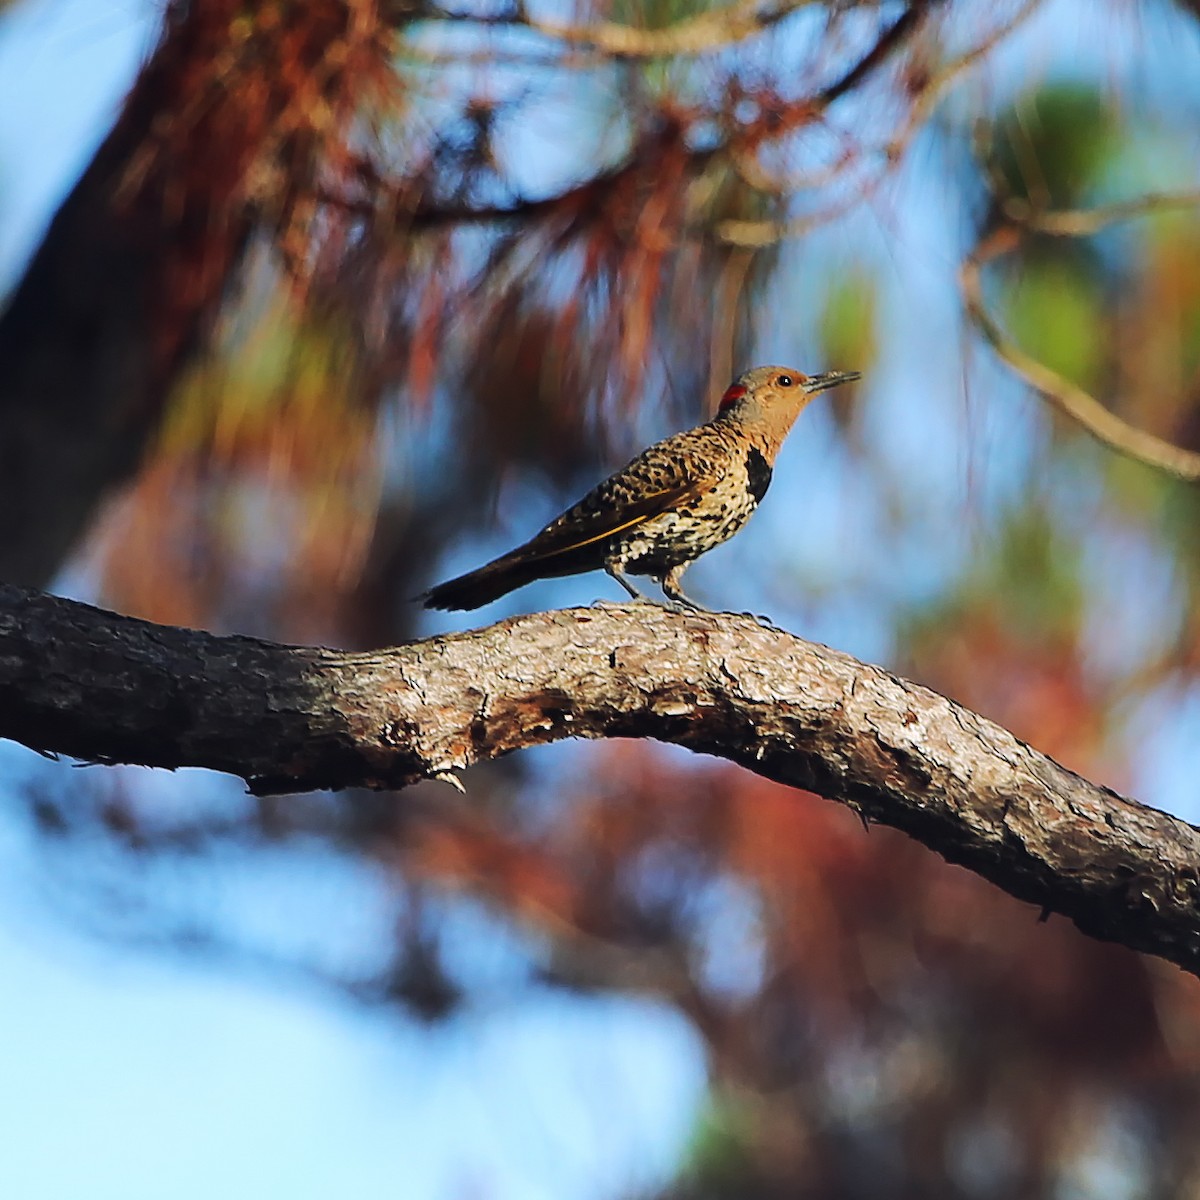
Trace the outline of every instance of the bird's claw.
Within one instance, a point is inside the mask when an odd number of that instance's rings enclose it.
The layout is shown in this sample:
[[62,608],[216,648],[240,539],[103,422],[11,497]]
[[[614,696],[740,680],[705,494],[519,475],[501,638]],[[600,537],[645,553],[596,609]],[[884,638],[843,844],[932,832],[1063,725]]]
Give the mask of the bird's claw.
[[763,627],[776,632],[786,632],[766,615],[754,613],[750,611],[743,611],[732,615],[736,615],[751,619]]
[[591,607],[623,609],[631,605],[639,604],[656,603],[647,597],[629,597],[624,599],[614,600],[610,598],[598,598],[592,602]]

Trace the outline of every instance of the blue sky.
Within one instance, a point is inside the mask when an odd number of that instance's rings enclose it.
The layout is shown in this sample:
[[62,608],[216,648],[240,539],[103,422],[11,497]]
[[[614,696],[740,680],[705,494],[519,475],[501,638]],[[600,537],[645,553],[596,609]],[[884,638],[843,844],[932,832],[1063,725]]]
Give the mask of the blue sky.
[[[433,1029],[405,1025],[390,1014],[351,1007],[331,993],[247,978],[208,965],[128,952],[75,938],[54,921],[5,897],[0,914],[0,1019],[7,1034],[0,1084],[0,1195],[28,1200],[87,1197],[92,1200],[174,1197],[485,1196],[546,1197],[610,1195],[665,1175],[690,1124],[688,1114],[699,1086],[695,1039],[683,1021],[666,1009],[620,999],[582,1003],[555,996],[461,1015]],[[663,1131],[663,1115],[676,1114],[673,1130]]]
[[121,0],[88,3],[84,0],[22,0],[0,17],[0,287],[6,286],[20,268],[63,195],[111,125],[125,91],[155,35],[156,4]]

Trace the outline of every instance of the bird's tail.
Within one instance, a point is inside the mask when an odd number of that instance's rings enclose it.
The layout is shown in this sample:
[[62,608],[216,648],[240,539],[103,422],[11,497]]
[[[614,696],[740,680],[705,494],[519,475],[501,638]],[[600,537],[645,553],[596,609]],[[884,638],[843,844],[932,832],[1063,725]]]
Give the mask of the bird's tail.
[[540,577],[543,573],[536,563],[509,553],[473,571],[435,586],[418,597],[427,609],[464,610],[478,608]]

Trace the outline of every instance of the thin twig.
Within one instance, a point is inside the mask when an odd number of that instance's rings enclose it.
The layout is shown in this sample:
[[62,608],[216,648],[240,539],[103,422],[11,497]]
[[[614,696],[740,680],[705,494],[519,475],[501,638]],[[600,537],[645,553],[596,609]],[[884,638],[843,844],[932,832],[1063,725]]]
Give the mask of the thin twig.
[[1011,221],[1033,231],[1053,236],[1078,237],[1093,235],[1113,224],[1160,212],[1179,211],[1200,205],[1200,189],[1172,193],[1152,193],[1130,200],[1086,210],[1047,211],[1035,208],[1026,202],[1014,198],[1004,202],[1003,212]]
[[[876,154],[883,160],[884,169],[865,181],[851,199],[814,214],[786,220],[731,220],[720,223],[715,230],[716,237],[727,244],[744,247],[760,248],[795,237],[842,215],[856,204],[874,194],[888,173],[888,168],[901,158],[925,117],[949,85],[992,50],[1002,40],[1030,16],[1043,0],[1026,0],[1011,18],[988,33],[982,41],[935,72],[915,94],[911,111],[899,131],[882,146],[857,157]],[[846,159],[823,172],[804,177],[769,177],[749,155],[735,153],[735,165],[744,181],[761,191],[812,190],[825,185],[845,171]],[[897,26],[905,20],[901,33],[911,32],[909,25],[918,9],[911,7],[881,38],[879,44],[845,77],[861,78],[863,63],[882,61],[881,47],[894,48],[897,43]],[[829,103],[829,96],[842,94],[846,83],[844,78],[821,94],[818,104]]]
[[[1190,482],[1200,481],[1200,455],[1132,426],[1083,389],[1020,349],[989,312],[982,297],[981,268],[988,262],[1017,248],[1021,237],[1016,226],[1005,225],[983,240],[965,260],[960,270],[960,288],[968,314],[997,354],[1024,380],[1063,413],[1108,447],[1130,458]],[[1142,201],[1128,202],[1087,213],[1075,212],[1032,214],[1026,225],[1072,236],[1067,231],[1073,228],[1089,232],[1117,221],[1168,207],[1166,196],[1151,196]],[[1197,196],[1185,192],[1170,207],[1182,207],[1188,194],[1196,204]]]
[[814,111],[822,112],[843,96],[854,90],[860,83],[881,66],[913,35],[923,19],[934,6],[931,0],[913,0],[891,25],[882,32],[870,50],[853,66],[838,79],[818,93],[811,103]]
[[[408,229],[427,229],[457,224],[498,222],[520,218],[537,219],[603,194],[606,188],[642,166],[650,147],[644,142],[624,163],[602,175],[587,180],[560,195],[534,200],[521,200],[498,206],[420,205],[404,212]],[[793,124],[814,117],[888,61],[919,25],[919,20],[929,6],[915,3],[884,29],[870,49],[841,77],[805,101],[789,106]],[[815,218],[804,218],[792,223],[725,222],[715,236],[726,244],[760,247],[810,227]],[[736,151],[738,141],[747,147],[768,135],[780,133],[781,114],[775,113],[742,132],[739,138],[721,145],[688,151],[693,165],[700,166],[721,154]],[[371,204],[325,191],[320,200],[351,211],[361,207],[368,216]]]
[[818,2],[814,0],[742,0],[730,7],[689,17],[661,29],[640,29],[614,22],[579,25],[550,21],[529,16],[490,18],[455,12],[437,13],[436,19],[447,21],[466,21],[475,24],[501,24],[513,27],[523,27],[558,41],[599,50],[614,58],[656,58],[709,53],[752,37],[778,23],[799,9]]
[[726,219],[718,221],[712,228],[712,235],[720,242],[730,246],[746,249],[763,249],[782,241],[791,240],[840,218],[862,203],[865,197],[874,191],[882,180],[882,174],[867,181],[865,185],[843,199],[821,210],[798,217],[782,220],[758,219]]
[[912,105],[900,130],[887,145],[884,153],[893,160],[899,158],[919,127],[925,120],[945,91],[958,77],[975,65],[1028,19],[1044,0],[1025,0],[1011,17],[997,26],[972,48],[946,63],[934,72],[914,96]]

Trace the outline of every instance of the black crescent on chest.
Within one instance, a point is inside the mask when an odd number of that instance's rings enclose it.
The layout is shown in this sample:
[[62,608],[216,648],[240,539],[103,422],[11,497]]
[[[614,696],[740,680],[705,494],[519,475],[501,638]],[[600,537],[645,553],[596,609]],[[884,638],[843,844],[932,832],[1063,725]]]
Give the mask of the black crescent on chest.
[[762,500],[768,489],[772,478],[772,469],[761,452],[755,447],[751,447],[747,454],[745,462],[749,491],[753,498],[756,505]]

